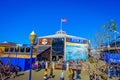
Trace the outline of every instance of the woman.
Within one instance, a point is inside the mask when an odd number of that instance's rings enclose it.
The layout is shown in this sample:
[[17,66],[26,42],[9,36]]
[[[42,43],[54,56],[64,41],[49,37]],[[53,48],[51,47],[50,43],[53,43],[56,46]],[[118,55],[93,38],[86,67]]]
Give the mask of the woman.
[[73,71],[71,67],[69,70],[69,75],[68,76],[69,80],[72,80],[72,75]]
[[53,68],[51,68],[50,71],[50,77],[53,78]]

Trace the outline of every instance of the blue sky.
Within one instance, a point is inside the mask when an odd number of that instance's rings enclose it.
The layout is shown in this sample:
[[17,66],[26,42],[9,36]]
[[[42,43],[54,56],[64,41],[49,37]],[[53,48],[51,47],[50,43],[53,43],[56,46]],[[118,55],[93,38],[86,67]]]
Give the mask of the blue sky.
[[67,34],[73,35],[90,39],[92,43],[94,37],[97,30],[111,19],[114,19],[118,26],[118,30],[116,31],[120,32],[120,27],[119,29],[120,23],[120,0],[0,0],[0,42],[7,41],[19,43],[25,43],[29,44],[29,33],[33,30],[35,31],[38,37],[53,34],[55,34],[56,31],[60,30],[60,22],[61,18],[67,18],[67,22],[63,24],[63,30],[67,32]]

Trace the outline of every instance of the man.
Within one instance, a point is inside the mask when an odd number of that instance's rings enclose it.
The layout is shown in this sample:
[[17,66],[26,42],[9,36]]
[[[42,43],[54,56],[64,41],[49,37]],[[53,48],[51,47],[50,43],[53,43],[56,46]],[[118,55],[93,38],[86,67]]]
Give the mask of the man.
[[108,69],[108,74],[110,79],[112,80],[112,75],[113,77],[112,73],[113,69],[112,71],[112,67],[111,65]]
[[63,68],[60,76],[60,80],[64,80],[64,73]]
[[76,80],[81,79],[80,75],[81,71],[81,69],[77,69],[79,68],[77,66],[76,75]]

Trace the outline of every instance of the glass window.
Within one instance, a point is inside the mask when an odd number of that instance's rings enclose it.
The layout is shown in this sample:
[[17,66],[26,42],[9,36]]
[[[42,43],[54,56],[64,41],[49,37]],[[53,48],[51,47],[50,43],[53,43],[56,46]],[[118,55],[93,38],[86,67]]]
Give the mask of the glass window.
[[25,49],[24,48],[20,48],[20,52],[24,52]]
[[14,50],[14,48],[10,48],[10,52],[13,52]]
[[15,48],[15,52],[19,52],[19,47],[17,48]]
[[52,55],[64,55],[64,38],[53,38],[52,43]]
[[5,52],[8,52],[9,50],[9,48],[5,48]]
[[30,52],[30,47],[27,47],[26,50],[26,52]]

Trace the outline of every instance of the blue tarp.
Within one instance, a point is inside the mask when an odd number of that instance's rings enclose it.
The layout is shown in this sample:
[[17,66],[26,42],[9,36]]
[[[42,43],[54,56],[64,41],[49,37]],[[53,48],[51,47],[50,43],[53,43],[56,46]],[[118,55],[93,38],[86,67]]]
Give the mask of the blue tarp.
[[111,62],[114,63],[120,63],[120,54],[116,53],[102,53],[104,58],[107,63]]
[[[30,59],[26,58],[12,58],[8,59],[8,57],[3,57],[5,58],[1,58],[2,61],[5,66],[8,61],[10,62],[8,63],[9,65],[12,64],[15,66],[16,65],[20,66],[22,71],[25,71],[30,69]],[[32,63],[36,62],[35,61],[35,58],[32,58]]]

